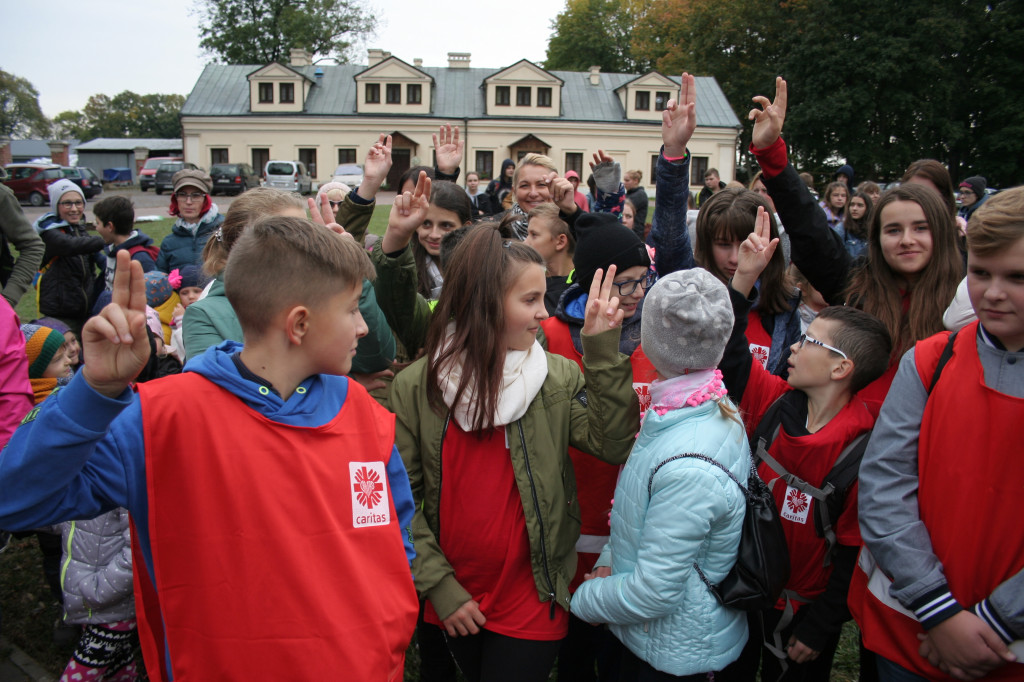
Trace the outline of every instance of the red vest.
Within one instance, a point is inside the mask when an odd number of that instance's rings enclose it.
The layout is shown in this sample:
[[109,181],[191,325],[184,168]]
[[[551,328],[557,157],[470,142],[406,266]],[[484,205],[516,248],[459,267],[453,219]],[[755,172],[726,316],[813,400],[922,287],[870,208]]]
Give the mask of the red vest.
[[147,667],[154,681],[163,679],[165,661],[175,681],[246,679],[311,679],[400,680],[418,606],[385,469],[394,444],[394,419],[352,381],[345,403],[334,420],[320,427],[293,427],[274,422],[244,405],[238,397],[195,373],[139,386],[146,451],[147,488],[154,585],[145,570],[135,572],[139,625]]
[[[591,571],[600,551],[597,545],[603,545],[610,534],[609,515],[620,466],[603,462],[571,446],[569,452],[575,472],[581,513],[581,542],[576,546],[579,554],[577,573],[570,585],[572,591],[582,582],[584,573]],[[574,347],[568,324],[554,317],[550,317],[541,323],[548,342],[548,351],[575,361],[583,371],[583,357]],[[634,381],[633,386],[638,396],[642,415],[651,405],[650,385],[657,377],[656,369],[639,346],[630,357]],[[591,544],[596,551],[587,551]]]
[[[926,405],[922,419],[918,455],[920,517],[928,529],[934,553],[940,561],[952,595],[965,608],[989,596],[997,586],[1024,568],[1024,525],[1018,523],[1020,498],[1024,491],[1024,460],[1020,456],[1020,438],[1016,429],[1007,427],[1024,422],[1024,399],[1008,396],[985,386],[983,369],[977,351],[977,322],[960,331],[951,357]],[[863,560],[851,584],[850,603],[869,649],[928,679],[950,679],[919,655],[916,634],[923,631],[916,619],[905,615],[887,592],[889,584],[879,570],[867,571]],[[916,343],[915,364],[922,383],[928,387],[949,334],[942,333]],[[986,679],[1022,679],[1024,668],[1019,664],[1008,664],[991,673]]]

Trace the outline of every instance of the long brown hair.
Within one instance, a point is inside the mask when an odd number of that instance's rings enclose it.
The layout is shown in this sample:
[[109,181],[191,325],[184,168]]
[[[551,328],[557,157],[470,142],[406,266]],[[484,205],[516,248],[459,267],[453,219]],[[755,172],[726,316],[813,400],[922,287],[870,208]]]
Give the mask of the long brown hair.
[[905,184],[910,183],[913,178],[919,176],[932,182],[938,190],[951,216],[955,217],[957,213],[955,190],[952,179],[948,170],[941,162],[933,159],[920,159],[910,164],[903,175],[901,183]]
[[[434,411],[443,412],[444,403],[440,386],[442,376],[451,361],[462,360],[462,376],[454,397],[454,405],[468,392],[476,404],[472,424],[460,425],[472,431],[480,431],[491,426],[501,387],[506,349],[504,339],[504,297],[525,267],[531,264],[544,265],[542,258],[534,249],[515,239],[503,239],[495,222],[485,222],[472,227],[453,252],[445,274],[445,282],[428,330],[425,349],[427,357],[427,396]],[[454,334],[448,336],[449,323],[454,323]]]
[[[754,231],[758,207],[762,206],[769,217],[771,238],[780,237],[772,208],[763,197],[751,190],[736,188],[727,188],[715,194],[702,205],[696,223],[696,242],[694,253],[697,264],[710,272],[723,282],[728,282],[728,276],[717,267],[713,253],[713,243],[717,240],[741,241]],[[760,291],[759,310],[772,314],[778,314],[791,310],[789,299],[792,293],[787,282],[785,257],[782,249],[778,247],[760,277]]]
[[[953,299],[958,285],[963,276],[963,265],[956,241],[956,225],[941,198],[931,188],[911,183],[886,191],[872,212],[868,233],[868,262],[853,274],[846,292],[847,302],[877,317],[886,327],[893,341],[893,358],[898,357],[917,341],[943,330],[942,315]],[[884,208],[895,201],[912,201],[922,208],[931,233],[932,247],[930,259],[912,285],[892,269],[886,261],[881,248],[881,215]],[[908,312],[903,312],[904,293],[910,298]]]

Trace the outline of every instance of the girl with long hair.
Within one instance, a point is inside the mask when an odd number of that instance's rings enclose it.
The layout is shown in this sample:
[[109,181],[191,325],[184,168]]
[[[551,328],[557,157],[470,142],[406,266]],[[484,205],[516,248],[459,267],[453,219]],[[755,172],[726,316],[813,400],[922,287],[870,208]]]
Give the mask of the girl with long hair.
[[829,227],[838,232],[840,231],[845,209],[849,196],[849,190],[845,184],[841,182],[835,181],[827,185],[824,191],[821,205],[825,213]]
[[885,192],[873,210],[868,232],[867,259],[857,266],[845,248],[840,235],[828,228],[825,216],[789,162],[785,142],[779,137],[785,119],[787,102],[786,81],[778,77],[774,102],[760,95],[753,99],[761,107],[750,110],[749,118],[754,121],[752,150],[764,173],[765,182],[790,236],[793,262],[830,305],[852,304],[883,321],[894,343],[889,371],[860,392],[860,396],[877,415],[896,371],[898,358],[915,342],[942,330],[942,313],[953,297],[964,272],[956,244],[956,229],[952,213],[935,190],[910,182]]
[[874,201],[866,194],[857,192],[849,199],[844,214],[840,233],[843,238],[846,249],[852,258],[856,259],[866,252],[868,243],[868,227],[873,209]]
[[[576,486],[568,451],[570,444],[612,463],[624,462],[638,427],[639,413],[628,358],[617,353],[622,314],[613,293],[614,268],[594,276],[583,335],[587,382],[575,362],[543,351],[535,337],[547,314],[544,306],[545,272],[539,253],[517,240],[503,238],[492,222],[471,227],[450,258],[442,291],[428,331],[425,356],[399,374],[391,387],[390,404],[396,415],[396,443],[407,468],[417,508],[412,530],[417,555],[412,568],[419,594],[428,601],[424,619],[444,629],[451,652],[468,680],[546,680],[568,624],[569,583],[576,569],[575,545],[580,527]],[[429,204],[423,191],[397,198],[391,221],[396,227],[421,225]]]

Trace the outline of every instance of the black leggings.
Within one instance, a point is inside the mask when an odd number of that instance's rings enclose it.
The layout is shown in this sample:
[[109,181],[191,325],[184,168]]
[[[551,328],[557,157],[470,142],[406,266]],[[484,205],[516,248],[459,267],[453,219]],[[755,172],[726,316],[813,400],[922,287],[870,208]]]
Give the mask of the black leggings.
[[459,668],[469,682],[545,682],[547,681],[562,640],[547,641],[527,640],[505,636],[482,629],[478,634],[453,637],[445,635],[450,650]]

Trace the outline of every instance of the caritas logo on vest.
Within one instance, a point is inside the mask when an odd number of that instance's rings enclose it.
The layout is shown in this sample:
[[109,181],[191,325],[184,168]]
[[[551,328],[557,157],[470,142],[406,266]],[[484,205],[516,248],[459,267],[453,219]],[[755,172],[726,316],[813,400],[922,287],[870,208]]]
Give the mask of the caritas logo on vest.
[[349,462],[352,497],[353,523],[354,528],[387,525],[391,522],[385,464],[379,462]]

